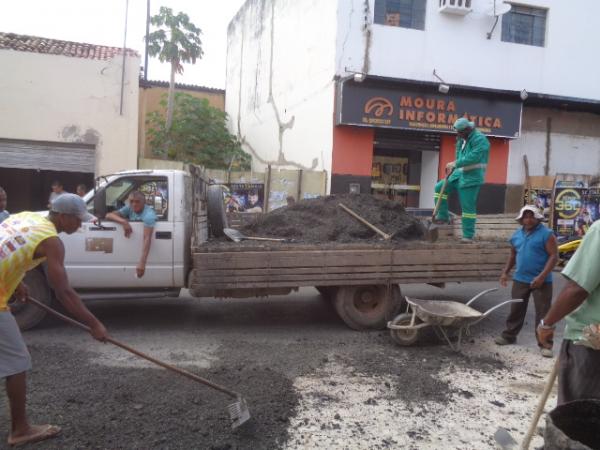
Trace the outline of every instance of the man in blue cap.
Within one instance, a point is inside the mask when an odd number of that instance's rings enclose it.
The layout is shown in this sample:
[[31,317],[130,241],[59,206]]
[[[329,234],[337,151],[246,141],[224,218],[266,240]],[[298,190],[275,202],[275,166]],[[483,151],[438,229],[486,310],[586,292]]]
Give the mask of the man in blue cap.
[[[484,182],[485,173],[489,156],[490,143],[484,134],[477,130],[474,123],[463,117],[455,121],[453,128],[457,131],[456,152],[456,159],[446,165],[447,182],[445,190],[442,195],[436,218],[436,223],[449,223],[447,198],[450,193],[457,191],[462,211],[462,232],[463,236],[461,242],[472,242],[475,232],[477,198],[481,186]],[[440,180],[435,187],[434,202],[438,201],[444,180]]]

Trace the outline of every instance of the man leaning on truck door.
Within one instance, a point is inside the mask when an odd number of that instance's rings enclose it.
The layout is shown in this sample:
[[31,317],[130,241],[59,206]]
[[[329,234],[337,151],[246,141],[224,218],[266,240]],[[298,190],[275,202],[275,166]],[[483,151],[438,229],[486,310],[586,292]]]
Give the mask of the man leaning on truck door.
[[140,260],[136,268],[136,275],[140,278],[144,276],[147,260],[151,245],[153,232],[157,218],[156,214],[152,207],[146,205],[144,194],[138,191],[134,191],[129,194],[129,206],[125,206],[117,211],[106,214],[106,219],[119,223],[123,226],[125,237],[129,237],[133,231],[129,221],[142,221],[144,225],[144,231],[142,252]]

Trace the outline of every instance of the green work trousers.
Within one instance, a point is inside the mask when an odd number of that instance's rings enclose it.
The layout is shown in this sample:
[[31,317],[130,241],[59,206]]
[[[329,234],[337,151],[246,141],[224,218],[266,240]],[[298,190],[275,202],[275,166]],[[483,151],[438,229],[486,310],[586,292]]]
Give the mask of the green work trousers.
[[[443,221],[449,221],[448,206],[447,198],[450,193],[458,191],[459,200],[462,212],[462,232],[464,238],[472,239],[475,235],[476,215],[476,208],[477,200],[480,188],[480,185],[459,188],[459,178],[448,182],[442,196],[437,214],[436,219]],[[437,203],[444,180],[440,180],[435,186],[434,202]]]

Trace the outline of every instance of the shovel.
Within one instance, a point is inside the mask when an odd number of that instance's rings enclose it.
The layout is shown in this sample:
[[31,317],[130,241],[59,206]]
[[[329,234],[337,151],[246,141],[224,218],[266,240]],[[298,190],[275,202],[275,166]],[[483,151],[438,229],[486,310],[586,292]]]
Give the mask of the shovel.
[[386,240],[390,240],[393,236],[386,233],[376,227],[346,206],[341,203],[337,205],[350,215],[371,229],[380,235]]
[[438,227],[434,222],[436,216],[440,206],[442,199],[442,197],[445,191],[449,178],[453,171],[453,170],[447,174],[445,178],[433,211],[431,219],[426,221],[425,225],[426,231],[426,239],[432,242],[436,242],[439,236],[439,231]]
[[[129,352],[164,368],[172,371],[224,393],[237,400],[226,407],[232,421],[232,429],[235,429],[250,419],[250,413],[246,401],[241,394],[230,390],[224,387],[205,379],[185,370],[175,367],[130,347],[108,336],[106,341]],[[59,318],[90,333],[90,328],[83,324],[58,312],[37,300],[29,296],[27,301],[32,303],[38,307]]]
[[550,393],[557,377],[559,364],[559,359],[557,358],[549,375],[542,393],[540,397],[533,417],[530,423],[529,428],[522,442],[520,448],[514,438],[510,435],[506,429],[502,428],[498,428],[494,436],[495,441],[502,450],[515,450],[518,448],[521,450],[528,450],[539,421]]
[[281,238],[276,238],[254,237],[250,237],[245,235],[238,230],[230,228],[224,228],[223,231],[226,236],[235,242],[240,242],[243,240],[252,240],[267,241],[284,242],[289,241],[289,239]]

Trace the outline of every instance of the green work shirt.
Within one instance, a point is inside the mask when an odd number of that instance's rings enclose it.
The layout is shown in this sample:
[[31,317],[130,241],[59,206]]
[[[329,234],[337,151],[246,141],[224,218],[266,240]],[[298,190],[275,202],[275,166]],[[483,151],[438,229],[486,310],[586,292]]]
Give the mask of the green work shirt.
[[600,323],[600,259],[599,255],[600,249],[600,221],[597,221],[590,227],[583,240],[580,246],[563,271],[563,275],[577,284],[589,293],[588,298],[574,311],[566,317],[566,327],[563,338],[576,341],[582,339],[582,329],[589,324]]
[[458,180],[459,184],[459,188],[466,187],[478,186],[484,183],[485,172],[486,168],[477,168],[463,171],[463,167],[479,164],[487,165],[489,158],[490,143],[486,136],[476,129],[471,132],[466,141],[461,138],[457,139],[456,146],[455,165],[455,169],[449,180],[452,181]]

